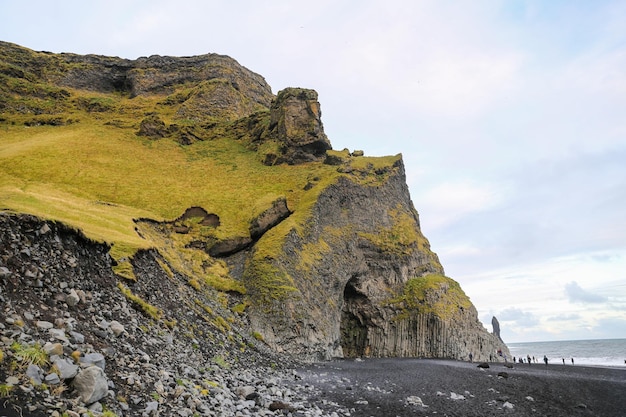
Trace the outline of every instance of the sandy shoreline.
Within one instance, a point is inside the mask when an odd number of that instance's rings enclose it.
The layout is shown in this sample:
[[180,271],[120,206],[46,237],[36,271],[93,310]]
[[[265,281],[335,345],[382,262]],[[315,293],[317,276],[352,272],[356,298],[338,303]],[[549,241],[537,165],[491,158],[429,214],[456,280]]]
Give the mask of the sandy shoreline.
[[328,410],[335,410],[340,415],[367,416],[496,416],[507,414],[519,416],[626,416],[626,369],[582,366],[564,366],[560,364],[515,364],[513,368],[506,368],[503,363],[491,363],[489,369],[481,369],[474,363],[445,360],[413,359],[366,359],[362,361],[346,360],[314,364],[299,370],[298,374],[302,377],[298,384],[309,386],[312,393],[310,401]]

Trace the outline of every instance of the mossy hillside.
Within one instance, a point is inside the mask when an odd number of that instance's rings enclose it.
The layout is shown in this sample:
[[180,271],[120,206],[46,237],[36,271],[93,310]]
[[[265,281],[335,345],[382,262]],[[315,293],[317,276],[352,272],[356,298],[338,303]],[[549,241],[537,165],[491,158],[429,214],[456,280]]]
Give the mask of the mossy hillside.
[[395,307],[400,310],[395,320],[401,320],[409,318],[413,313],[429,314],[433,314],[446,321],[451,319],[457,315],[461,309],[469,309],[472,305],[470,299],[463,291],[458,283],[452,279],[442,275],[434,274],[412,278],[406,282],[400,294],[388,301],[388,304]]
[[[277,264],[286,236],[292,231],[304,236],[311,211],[321,192],[343,176],[365,185],[380,186],[388,177],[400,156],[377,158],[345,156],[344,166],[339,168],[321,163],[268,166],[267,161],[281,152],[280,144],[268,136],[269,111],[233,90],[231,85],[220,79],[174,86],[168,94],[147,94],[131,97],[128,91],[103,93],[56,86],[52,82],[76,70],[90,70],[89,63],[64,61],[54,54],[40,53],[1,44],[0,75],[8,83],[0,85],[0,199],[3,209],[33,214],[45,219],[60,221],[80,230],[90,239],[110,244],[117,275],[135,280],[131,259],[138,249],[157,248],[168,265],[187,276],[191,285],[198,289],[205,284],[223,291],[247,292],[248,288],[265,293],[260,299],[273,299],[295,291],[291,277]],[[293,214],[262,237],[257,244],[244,281],[246,288],[232,279],[227,268],[190,244],[194,238],[210,242],[248,235],[250,221],[283,196]],[[191,206],[199,206],[220,217],[220,226],[210,231],[194,228],[188,236],[144,230],[135,220],[140,218],[164,221],[175,219]],[[149,116],[162,120],[171,136],[158,140],[137,135],[140,122]],[[233,109],[223,114],[208,115],[205,106],[216,89],[228,90],[222,95]],[[171,133],[174,126],[181,127],[195,139],[183,147]],[[257,113],[234,121],[240,111]]]

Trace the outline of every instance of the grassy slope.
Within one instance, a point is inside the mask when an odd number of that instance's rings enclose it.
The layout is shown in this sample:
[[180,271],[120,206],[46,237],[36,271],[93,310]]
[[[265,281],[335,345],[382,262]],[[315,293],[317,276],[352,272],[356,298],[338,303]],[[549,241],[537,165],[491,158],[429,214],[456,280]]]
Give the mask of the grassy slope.
[[[181,85],[170,95],[143,95],[132,99],[121,93],[104,94],[51,85],[24,68],[36,68],[25,64],[37,60],[48,63],[37,68],[45,73],[57,71],[57,66],[68,66],[45,54],[18,49],[23,56],[14,59],[25,66],[0,63],[0,121],[0,209],[33,214],[45,219],[60,221],[83,231],[87,237],[113,245],[111,255],[121,263],[115,270],[123,276],[133,278],[132,268],[127,260],[137,249],[157,247],[175,269],[185,270],[191,281],[201,278],[223,288],[231,288],[227,269],[204,253],[185,248],[195,238],[225,239],[238,236],[247,236],[250,220],[269,207],[279,197],[284,196],[294,214],[264,236],[255,249],[255,269],[268,267],[267,263],[281,250],[283,239],[291,229],[302,231],[320,192],[340,177],[337,167],[316,163],[270,166],[261,163],[262,148],[257,153],[235,138],[247,135],[246,125],[208,119],[198,112],[197,117],[178,113],[182,99],[193,86]],[[166,234],[139,225],[142,236],[136,231],[135,219],[174,220],[191,206],[200,206],[220,217],[221,227],[208,231],[195,229],[190,235]],[[166,123],[200,129],[208,140],[184,146],[171,139],[154,140],[136,135],[140,121],[149,114],[155,114]],[[392,166],[400,156],[380,158],[350,158],[353,168],[370,174],[350,177],[364,184],[377,185],[386,177],[372,174],[372,169]],[[203,120],[217,123],[210,131],[200,128]],[[349,158],[347,152],[334,152],[343,158]],[[49,126],[50,121],[61,122],[62,126]],[[277,146],[270,142],[266,146]]]
[[90,237],[100,241],[118,242],[137,247],[151,246],[150,242],[143,241],[134,231],[133,218],[146,217],[158,220],[177,218],[187,207],[198,205],[221,216],[217,237],[245,235],[251,218],[268,207],[277,196],[285,195],[291,208],[298,207],[305,194],[303,188],[312,177],[335,178],[336,168],[316,163],[299,166],[265,166],[258,161],[257,154],[246,149],[237,142],[226,138],[182,146],[168,139],[155,141],[136,136],[133,130],[106,126],[97,120],[85,119],[80,123],[59,127],[43,126],[37,127],[3,126],[0,143],[0,199],[2,207],[65,222],[82,230]]

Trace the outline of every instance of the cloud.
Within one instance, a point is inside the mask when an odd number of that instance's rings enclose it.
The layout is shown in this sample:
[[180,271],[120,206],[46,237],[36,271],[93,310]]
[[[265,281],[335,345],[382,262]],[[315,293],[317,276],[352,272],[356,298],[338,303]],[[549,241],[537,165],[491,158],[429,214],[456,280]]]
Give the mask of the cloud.
[[603,303],[609,300],[607,298],[590,292],[585,290],[579,286],[577,282],[573,281],[565,285],[565,292],[568,298],[571,302],[592,303]]
[[528,327],[533,326],[539,323],[539,319],[532,313],[524,311],[518,308],[512,307],[501,311],[496,317],[501,322],[513,322],[517,325],[524,327]]

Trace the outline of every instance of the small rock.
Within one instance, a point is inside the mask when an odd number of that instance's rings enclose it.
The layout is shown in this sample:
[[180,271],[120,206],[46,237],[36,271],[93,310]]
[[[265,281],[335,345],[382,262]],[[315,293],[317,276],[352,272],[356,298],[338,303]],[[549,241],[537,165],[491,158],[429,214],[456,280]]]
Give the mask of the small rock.
[[426,408],[428,406],[424,404],[421,398],[417,396],[410,396],[406,398],[406,403],[410,405],[418,406]]
[[103,370],[105,369],[106,362],[104,357],[102,354],[98,353],[89,353],[80,359],[80,364],[83,366],[95,365]]
[[74,289],[71,289],[69,294],[66,296],[65,301],[68,306],[72,307],[78,304],[80,300],[80,298]]
[[453,400],[464,400],[466,399],[465,396],[451,392],[450,394],[450,398]]
[[35,322],[36,327],[42,330],[48,330],[53,328],[54,327],[53,323],[52,323],[48,321],[39,321],[39,320]]
[[69,344],[69,341],[65,335],[65,331],[62,329],[49,328],[51,329],[48,329],[48,334],[49,332],[50,336],[65,343]]
[[1,267],[0,268],[0,278],[7,278],[11,276],[11,271],[7,268],[3,266]]
[[124,326],[118,322],[114,320],[113,322],[112,320],[109,327],[116,337],[119,337],[125,330]]
[[155,401],[150,402],[146,403],[146,407],[144,411],[144,415],[157,415],[157,414],[159,403]]
[[524,398],[529,401],[534,402],[534,398],[530,396],[528,396]]
[[6,381],[7,385],[14,386],[19,384],[19,380],[17,377],[13,376],[10,376],[6,378]]
[[100,402],[96,402],[88,406],[90,411],[94,412],[99,414],[103,412],[103,407],[101,403]]
[[47,375],[46,374],[44,381],[48,384],[50,384],[57,385],[61,383],[61,381],[59,377],[56,373],[51,373]]
[[486,369],[490,368],[489,364],[487,362],[483,362],[479,364],[478,363],[477,367],[482,369]]
[[77,375],[79,368],[78,366],[70,362],[70,360],[63,358],[59,358],[53,362],[58,370],[60,378],[65,380],[73,378]]
[[512,410],[514,407],[515,406],[511,403],[507,401],[508,402],[503,403],[503,408]]
[[31,380],[33,384],[38,385],[42,384],[44,376],[44,372],[43,371],[39,366],[32,364],[31,364],[27,367],[26,372],[26,376]]
[[55,355],[59,356],[63,355],[63,345],[59,343],[52,343],[48,342],[43,346],[43,350],[50,356]]
[[83,334],[73,331],[71,331],[70,334],[71,337],[74,342],[76,343],[83,344],[85,339]]
[[507,379],[509,376],[510,375],[506,372],[500,372],[496,375],[500,378],[502,378]]
[[251,386],[244,386],[242,387],[238,387],[235,389],[235,393],[242,398],[246,398],[246,397],[251,394],[255,392],[255,388]]

